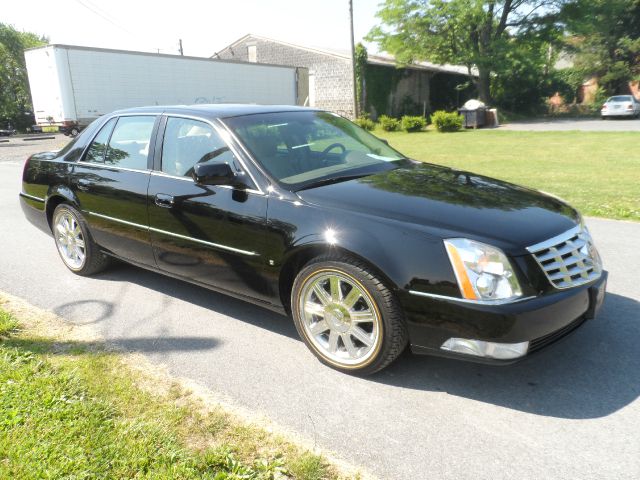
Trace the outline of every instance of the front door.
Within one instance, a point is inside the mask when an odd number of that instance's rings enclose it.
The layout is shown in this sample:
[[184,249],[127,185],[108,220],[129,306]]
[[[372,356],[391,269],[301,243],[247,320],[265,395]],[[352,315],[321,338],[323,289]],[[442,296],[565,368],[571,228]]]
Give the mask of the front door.
[[136,263],[155,266],[148,230],[147,191],[150,175],[148,160],[153,130],[157,117],[146,115],[113,117],[105,124],[94,138],[82,159],[75,164],[70,183],[79,201],[81,211],[89,224],[93,237],[98,244],[109,252]]
[[271,296],[262,274],[265,260],[263,254],[267,204],[267,197],[256,190],[217,186],[197,185],[192,178],[194,164],[209,162],[226,162],[240,170],[238,159],[210,124],[203,121],[178,117],[168,117],[161,149],[161,171],[152,173],[149,186],[149,220],[151,239],[158,267],[170,273],[230,292],[267,301]]

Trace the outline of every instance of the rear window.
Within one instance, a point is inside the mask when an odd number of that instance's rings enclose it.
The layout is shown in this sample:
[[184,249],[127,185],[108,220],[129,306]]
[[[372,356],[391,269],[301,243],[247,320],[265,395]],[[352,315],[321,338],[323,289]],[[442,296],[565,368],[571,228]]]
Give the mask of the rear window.
[[632,102],[632,97],[630,96],[614,96],[609,98],[608,102]]

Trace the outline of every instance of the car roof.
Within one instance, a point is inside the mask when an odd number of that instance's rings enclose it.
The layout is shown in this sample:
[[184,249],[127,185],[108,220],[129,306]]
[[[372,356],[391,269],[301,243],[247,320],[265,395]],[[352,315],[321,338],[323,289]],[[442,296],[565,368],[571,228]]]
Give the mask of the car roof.
[[175,105],[159,106],[139,107],[120,110],[112,113],[118,114],[145,113],[164,113],[187,114],[202,116],[210,118],[224,118],[265,113],[293,112],[300,111],[318,111],[318,109],[304,107],[285,105],[268,105],[246,104],[197,104],[193,105]]

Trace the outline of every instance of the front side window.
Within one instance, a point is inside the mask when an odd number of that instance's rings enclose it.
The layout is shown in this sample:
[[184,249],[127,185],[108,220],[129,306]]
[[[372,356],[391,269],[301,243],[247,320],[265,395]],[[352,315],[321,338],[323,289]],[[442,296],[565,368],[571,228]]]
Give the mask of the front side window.
[[91,143],[88,149],[84,159],[85,162],[98,163],[104,164],[105,156],[110,135],[117,120],[116,118],[112,118],[103,126]]
[[191,177],[196,164],[215,162],[227,162],[233,165],[235,158],[227,145],[210,125],[204,122],[185,118],[169,117],[167,123],[164,136],[162,154],[162,171],[170,175]]
[[225,122],[250,151],[256,160],[278,181],[291,190],[311,187],[319,183],[357,176],[364,176],[377,172],[397,168],[406,158],[382,141],[342,117],[328,112],[311,111],[258,114],[227,118]]
[[153,116],[125,116],[119,118],[111,136],[108,146],[105,158],[105,164],[126,168],[140,170],[147,170],[147,161],[153,128],[156,118]]

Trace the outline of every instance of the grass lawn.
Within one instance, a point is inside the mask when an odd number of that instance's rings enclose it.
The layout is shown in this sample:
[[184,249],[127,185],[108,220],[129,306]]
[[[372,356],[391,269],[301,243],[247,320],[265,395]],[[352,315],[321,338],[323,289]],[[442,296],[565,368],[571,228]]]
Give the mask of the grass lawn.
[[162,391],[156,380],[131,367],[121,354],[107,351],[94,343],[39,335],[40,330],[28,327],[0,307],[0,479],[58,478],[91,479],[115,478],[166,479],[262,480],[282,478],[313,479],[329,479],[342,478],[325,459],[261,428],[242,421],[219,409],[204,408],[176,384]]
[[431,130],[419,133],[387,132],[378,129],[374,133],[411,158],[470,171],[546,191],[563,198],[586,215],[640,221],[640,135],[636,132],[524,132],[489,130],[466,131],[455,133],[441,133]]

